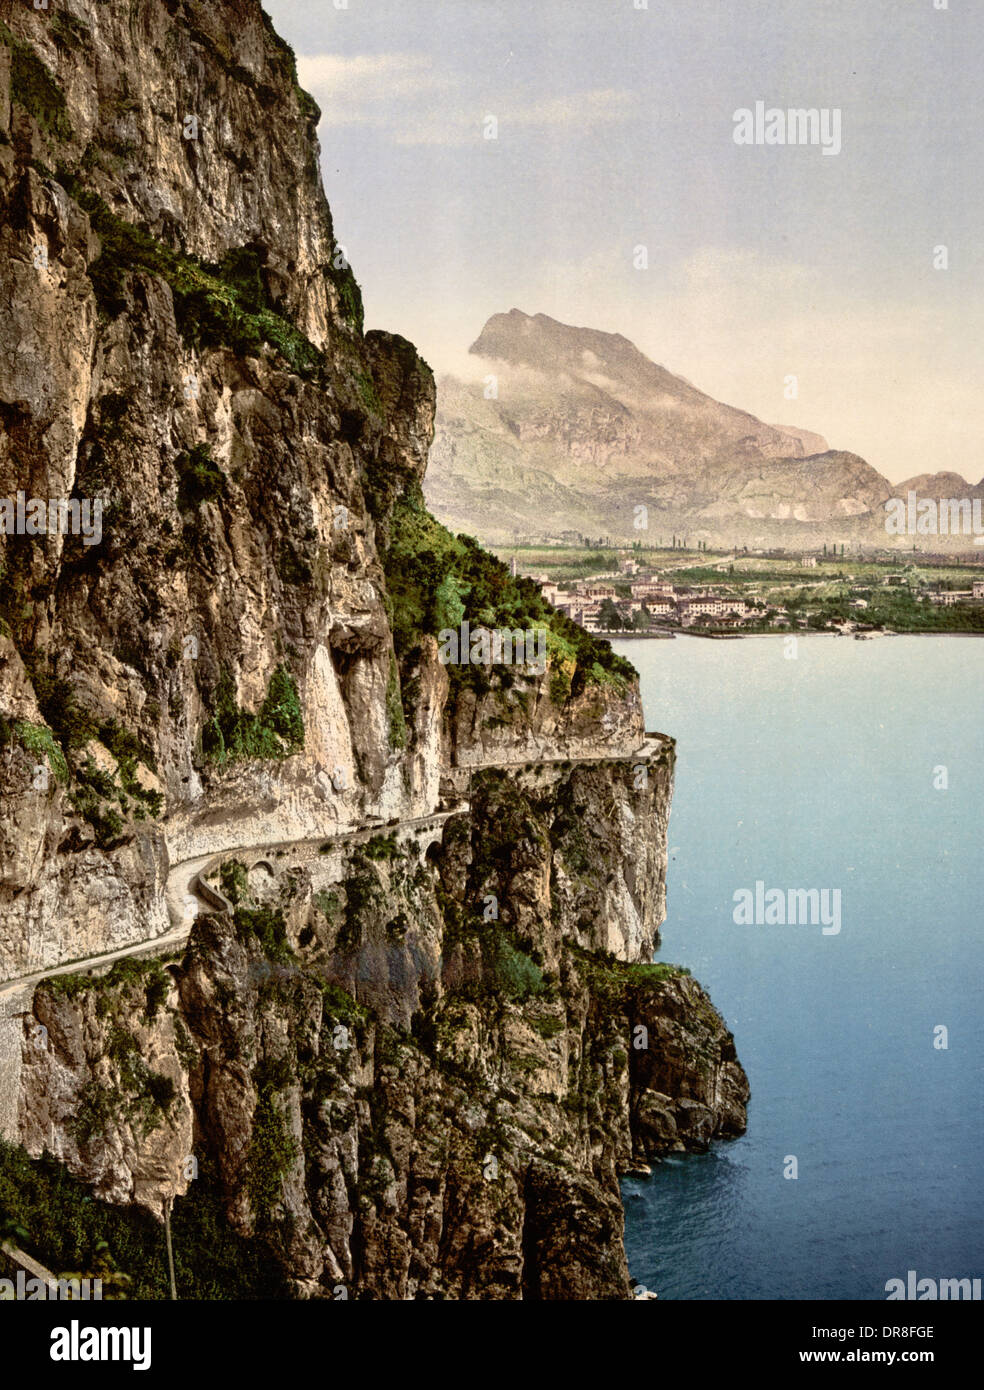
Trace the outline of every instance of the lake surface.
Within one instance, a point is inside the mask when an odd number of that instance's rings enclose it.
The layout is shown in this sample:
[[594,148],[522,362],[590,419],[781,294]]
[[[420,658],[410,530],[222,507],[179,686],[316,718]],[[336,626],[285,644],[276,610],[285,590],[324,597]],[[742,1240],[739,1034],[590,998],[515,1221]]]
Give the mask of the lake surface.
[[[685,964],[707,989],[732,1031],[752,1088],[747,1135],[706,1155],[670,1157],[647,1179],[625,1179],[626,1251],[632,1276],[665,1299],[886,1299],[885,1282],[915,1268],[919,1278],[984,1277],[982,1177],[984,1030],[984,865],[981,806],[984,789],[984,640],[967,637],[893,637],[864,641],[818,635],[799,638],[797,659],[785,659],[783,638],[613,642],[640,670],[647,726],[677,738],[677,775],[669,829],[668,912],[659,959]],[[735,925],[735,890],[765,888],[841,888],[842,931],[824,936],[820,925]],[[948,1049],[933,1047],[938,1024],[948,1029]],[[783,1178],[785,1158],[797,1158],[798,1178]]]

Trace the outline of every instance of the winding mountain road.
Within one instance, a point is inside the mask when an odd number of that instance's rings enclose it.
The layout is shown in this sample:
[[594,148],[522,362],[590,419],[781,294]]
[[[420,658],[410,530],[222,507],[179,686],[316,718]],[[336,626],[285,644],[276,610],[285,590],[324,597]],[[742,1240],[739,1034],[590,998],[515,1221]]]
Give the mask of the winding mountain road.
[[385,834],[402,833],[442,827],[447,820],[468,811],[468,803],[464,802],[450,809],[388,825],[381,820],[350,827],[333,835],[328,833],[298,841],[282,841],[230,847],[220,852],[181,860],[170,868],[165,888],[165,899],[172,926],[167,933],[92,956],[54,966],[0,982],[0,1000],[55,976],[107,968],[120,959],[141,955],[158,955],[186,944],[196,917],[203,907],[232,910],[232,906],[219,891],[203,881],[226,860],[244,856],[250,859],[276,858],[289,854],[294,863],[321,857],[324,846],[340,847]]
[[[379,819],[300,841],[282,841],[230,847],[220,852],[183,859],[169,868],[164,895],[172,929],[165,934],[97,955],[44,968],[22,976],[0,982],[0,1006],[13,995],[31,988],[50,977],[107,969],[118,960],[141,955],[158,955],[184,946],[202,906],[230,910],[232,906],[219,891],[204,881],[225,860],[244,856],[255,861],[290,856],[293,862],[319,858],[325,845],[342,846],[378,836],[441,828],[447,820],[469,811],[468,801],[462,801],[450,809],[388,824]],[[539,758],[536,762],[558,764],[563,763],[596,764],[645,757],[670,740],[659,734],[646,734],[644,743],[633,752],[585,757]],[[460,773],[510,769],[527,766],[530,759],[481,764],[455,770]]]

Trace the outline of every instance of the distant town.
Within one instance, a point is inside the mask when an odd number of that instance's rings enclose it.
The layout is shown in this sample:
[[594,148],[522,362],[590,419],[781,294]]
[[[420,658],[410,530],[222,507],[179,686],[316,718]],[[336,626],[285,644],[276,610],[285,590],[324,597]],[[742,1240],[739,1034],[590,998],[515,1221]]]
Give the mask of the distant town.
[[944,631],[984,631],[984,556],[956,562],[953,557],[920,555],[847,556],[835,546],[818,553],[687,550],[675,537],[671,547],[646,549],[640,546],[619,549],[578,537],[580,544],[528,545],[497,551],[515,574],[531,578],[552,605],[588,631],[608,635],[667,636],[677,631],[710,636],[808,630],[863,635],[893,632]]

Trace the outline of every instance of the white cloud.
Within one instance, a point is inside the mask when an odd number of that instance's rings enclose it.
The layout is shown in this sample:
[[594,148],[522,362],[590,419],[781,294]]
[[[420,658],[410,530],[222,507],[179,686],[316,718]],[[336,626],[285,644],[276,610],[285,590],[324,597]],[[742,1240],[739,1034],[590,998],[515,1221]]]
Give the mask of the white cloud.
[[301,85],[311,91],[321,105],[324,125],[363,124],[386,127],[398,119],[398,112],[386,108],[399,104],[402,108],[452,90],[459,84],[455,75],[435,71],[431,56],[409,52],[394,52],[358,55],[347,57],[335,54],[297,56],[298,77]]
[[620,122],[630,118],[633,113],[633,96],[630,92],[613,89],[595,89],[525,105],[507,105],[503,112],[503,119],[518,125],[538,125],[559,126],[592,125]]
[[494,115],[499,123],[501,139],[512,129],[582,129],[629,120],[634,113],[632,93],[603,87],[547,99],[530,99],[529,94],[515,89],[493,93],[477,100],[458,73],[436,69],[431,56],[407,51],[347,56],[324,54],[297,57],[299,82],[315,96],[322,108],[322,126],[360,125],[388,132],[397,145],[459,146],[483,139],[483,127],[487,115]]
[[394,128],[396,143],[407,145],[463,145],[483,140],[486,117],[494,116],[498,123],[498,139],[506,141],[512,131],[546,129],[566,130],[574,134],[600,125],[624,122],[634,115],[631,93],[609,89],[595,89],[557,98],[530,102],[514,91],[491,98],[481,107],[474,104],[454,106],[442,113],[429,112],[416,122],[411,120]]

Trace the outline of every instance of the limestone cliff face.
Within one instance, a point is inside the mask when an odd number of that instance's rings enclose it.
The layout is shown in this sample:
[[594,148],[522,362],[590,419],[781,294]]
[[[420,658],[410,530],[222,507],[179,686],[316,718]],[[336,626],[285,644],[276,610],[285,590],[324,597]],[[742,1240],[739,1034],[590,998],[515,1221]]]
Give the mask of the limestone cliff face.
[[[113,722],[139,743],[141,766],[159,769],[163,814],[96,837],[73,813],[71,786],[54,776],[41,796],[32,784],[39,757],[15,745],[3,765],[1,976],[166,930],[162,884],[168,861],[237,842],[260,814],[267,839],[299,837],[374,810],[388,817],[422,804],[430,788],[390,746],[386,701],[392,653],[366,480],[371,469],[422,476],[433,421],[433,379],[410,347],[384,334],[362,335],[359,289],[340,259],[318,175],[313,104],[292,82],[293,56],[270,32],[257,3],[177,5],[69,6],[48,13],[9,7],[7,83],[0,90],[3,316],[0,338],[0,497],[99,498],[104,506],[102,543],[88,547],[76,537],[3,537],[2,707],[8,718],[68,731],[70,763],[105,760],[89,731]],[[203,731],[219,708],[259,711],[278,665],[288,668],[306,715],[304,748],[284,761],[239,760],[216,777],[199,756]],[[85,891],[72,903],[81,854],[88,858]],[[186,112],[197,120],[197,139],[184,139]],[[104,854],[98,839],[129,840]]]
[[[242,1270],[277,1270],[277,1293],[334,1297],[627,1297],[617,1174],[633,1163],[742,1131],[747,1087],[728,1032],[694,981],[650,962],[663,913],[673,742],[645,734],[635,674],[477,548],[429,519],[419,495],[434,423],[434,378],[408,342],[362,326],[361,295],[335,236],[319,181],[314,104],[296,85],[293,58],[253,0],[139,0],[128,7],[68,1],[52,12],[0,1],[0,495],[101,505],[100,535],[0,532],[0,982],[1,1130],[31,1154],[114,1207],[121,1248],[149,1240],[169,1204],[195,1255],[181,1277],[202,1297],[256,1291]],[[548,669],[448,668],[438,658],[437,630],[463,615],[475,625],[549,627]],[[70,1264],[86,1257],[34,1212],[36,1249]],[[37,983],[60,963],[110,957]],[[213,1268],[227,1234],[236,1256]],[[109,954],[144,942],[142,959]]]

